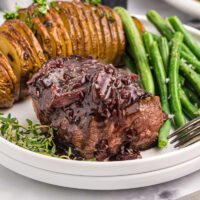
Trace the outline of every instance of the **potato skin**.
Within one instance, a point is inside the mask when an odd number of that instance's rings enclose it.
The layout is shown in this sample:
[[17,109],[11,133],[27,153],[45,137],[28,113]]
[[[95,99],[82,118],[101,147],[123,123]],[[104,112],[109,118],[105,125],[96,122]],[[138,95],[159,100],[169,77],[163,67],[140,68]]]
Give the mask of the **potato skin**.
[[74,39],[76,42],[76,54],[80,55],[84,55],[84,36],[83,31],[80,24],[77,12],[72,3],[70,2],[64,2],[64,6],[68,11],[70,14],[70,18],[72,19],[72,23],[75,35],[74,36],[75,38]]
[[29,27],[22,21],[15,19],[11,19],[13,20],[8,20],[3,24],[12,24],[26,39],[29,43],[33,51],[34,55],[35,58],[37,63],[36,68],[32,71],[36,72],[46,60],[45,55],[44,57],[43,51],[38,41]]
[[30,7],[30,8],[33,12],[33,16],[35,11],[36,12],[37,12],[37,16],[39,19],[43,28],[47,31],[49,35],[51,40],[51,44],[53,49],[53,57],[62,56],[63,56],[63,46],[58,34],[57,33],[56,25],[54,21],[52,19],[51,15],[47,11],[45,15],[40,14],[37,10],[38,8],[36,4],[32,4]]
[[101,21],[100,16],[93,4],[85,3],[86,6],[90,8],[91,13],[94,23],[97,36],[98,42],[98,60],[102,62],[103,62],[105,58],[104,57],[105,44],[105,40],[103,32],[103,27],[101,25]]
[[99,14],[101,24],[103,32],[105,44],[104,55],[104,61],[103,61],[105,64],[110,63],[110,57],[112,57],[112,40],[110,31],[109,27],[108,20],[103,9],[100,6],[96,6],[97,11]]
[[18,11],[19,15],[19,19],[23,21],[24,23],[26,20],[26,15],[28,14],[30,18],[30,26],[32,29],[36,37],[42,48],[46,59],[49,59],[53,57],[53,43],[49,34],[46,29],[41,22],[38,16],[34,15],[35,8],[32,6],[28,7],[30,8],[25,9],[21,9]]
[[118,38],[117,29],[115,25],[116,23],[116,19],[115,21],[113,13],[109,10],[112,10],[108,8],[110,7],[102,6],[100,7],[103,9],[104,13],[106,13],[105,17],[107,18],[108,23],[111,37],[112,41],[112,50],[111,48],[112,54],[110,54],[110,58],[109,61],[110,63],[114,63],[115,65],[115,60],[117,56],[118,50],[118,45],[119,43]]
[[17,78],[17,83],[15,84],[17,92],[17,96],[16,100],[18,100],[26,95],[27,95],[27,89],[26,82],[29,78],[29,66],[28,57],[29,57],[25,49],[16,41],[15,36],[12,35],[14,34],[10,32],[6,32],[2,30],[0,30],[0,49],[4,55],[5,55],[13,69],[14,72]]
[[18,92],[16,87],[17,79],[16,75],[14,74],[13,70],[8,61],[2,52],[0,50],[0,64],[3,68],[4,66],[4,68],[8,74],[12,82],[13,88],[14,101],[15,100],[16,100],[18,96]]
[[4,67],[0,64],[0,108],[8,108],[12,106],[14,102],[14,97],[13,93],[14,87],[11,79],[8,74],[8,73]]
[[56,22],[56,26],[58,31],[59,36],[61,39],[64,47],[63,49],[64,53],[63,51],[64,56],[69,56],[73,54],[72,49],[72,44],[70,39],[69,34],[65,28],[62,20],[58,13],[54,8],[50,7],[49,9],[49,13],[51,16],[54,22]]
[[126,43],[125,38],[125,34],[123,30],[123,26],[120,16],[113,10],[112,9],[113,16],[115,20],[117,29],[118,36],[119,42],[118,46],[119,45],[118,49],[119,48],[116,60],[115,61],[115,65],[117,65],[117,66],[121,64],[123,56],[125,53],[125,49]]
[[[63,22],[66,29],[69,34],[70,40],[71,38],[72,48],[73,54],[78,54],[78,42],[76,41],[81,41],[82,39],[82,37],[80,31],[78,31],[77,30],[77,29],[79,30],[80,28],[77,21],[76,17],[72,9],[70,9],[69,5],[66,3],[68,2],[58,1],[54,4],[59,8],[59,10],[58,12]],[[76,34],[78,32],[79,34],[77,37]],[[80,38],[77,38],[78,37]]]
[[92,46],[92,51],[90,55],[91,55],[96,58],[98,58],[99,54],[99,45],[96,31],[95,27],[94,22],[90,8],[85,4],[81,2],[77,2],[76,1],[77,7],[81,9],[85,17],[88,27],[91,42]]
[[12,68],[9,63],[4,54],[0,51],[0,65],[4,67],[5,68],[13,83],[13,85],[17,82],[17,78],[14,73]]
[[86,56],[91,55],[92,51],[92,41],[91,41],[89,29],[86,18],[84,15],[83,11],[77,6],[76,2],[72,1],[74,2],[68,2],[68,3],[73,5],[74,10],[76,14],[76,16],[78,20],[81,30],[83,33],[82,40],[84,43],[84,48],[80,48],[83,50],[81,54],[78,55],[82,56]]
[[138,18],[134,17],[132,17],[133,20],[142,38],[143,38],[142,34],[146,31],[144,26]]
[[11,34],[12,38],[13,37],[24,52],[23,55],[23,59],[28,63],[23,66],[21,66],[21,81],[20,98],[24,98],[24,97],[28,96],[28,87],[26,84],[27,81],[31,78],[33,73],[33,69],[37,67],[37,63],[35,59],[34,54],[31,47],[29,43],[23,35],[11,24],[7,23],[8,24],[3,24],[3,25],[0,29],[5,31]]

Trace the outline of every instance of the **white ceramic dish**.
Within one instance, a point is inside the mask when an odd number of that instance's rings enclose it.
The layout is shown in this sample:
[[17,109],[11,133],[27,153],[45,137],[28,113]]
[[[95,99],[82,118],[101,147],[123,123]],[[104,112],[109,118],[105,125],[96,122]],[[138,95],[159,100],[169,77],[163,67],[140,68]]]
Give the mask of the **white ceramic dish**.
[[164,0],[175,7],[188,14],[192,16],[194,16],[200,18],[200,2],[199,2],[195,0]]
[[200,157],[193,159],[189,161],[176,166],[156,171],[139,174],[134,175],[116,176],[98,177],[100,176],[81,176],[65,174],[53,172],[46,170],[40,169],[36,167],[32,167],[31,165],[25,164],[7,156],[7,155],[0,153],[0,162],[6,167],[22,175],[38,181],[51,184],[60,186],[80,189],[99,190],[114,190],[136,188],[143,187],[147,186],[154,185],[170,181],[187,175],[198,170],[200,165]]
[[[143,159],[138,160],[111,162],[99,162],[77,161],[66,160],[49,157],[26,150],[15,145],[0,137],[0,152],[9,157],[10,163],[12,159],[12,166],[7,163],[7,159],[0,159],[0,163],[5,166],[8,166],[12,170],[29,177],[27,173],[29,167],[49,173],[50,172],[57,174],[63,174],[72,177],[76,176],[81,177],[97,177],[102,180],[112,176],[114,181],[116,176],[130,177],[129,180],[134,175],[141,176],[145,173],[149,173],[174,167],[178,165],[181,167],[186,163],[200,156],[200,142],[181,150],[174,149],[170,144],[166,149],[161,150],[154,148],[144,152],[142,152]],[[30,98],[28,98],[22,102],[16,104],[10,109],[2,111],[5,113],[10,113],[18,118],[22,124],[24,123],[26,118],[33,120],[33,122],[37,122],[37,120],[32,107]],[[157,33],[154,27],[147,21],[145,17],[137,16],[144,24],[147,30]],[[170,175],[170,180],[177,178],[186,174],[192,173],[194,170],[192,167],[187,169],[187,173],[179,173],[178,177],[176,173]],[[199,31],[190,27],[186,27],[195,38],[200,41],[199,37],[200,33]],[[48,182],[48,178],[44,179],[41,179],[42,175],[37,176],[37,172],[36,175],[31,177],[37,180]],[[124,186],[122,181],[121,188],[128,188],[135,187],[138,185],[133,185],[133,180],[129,185]],[[53,184],[62,185],[59,177],[50,182]],[[73,179],[73,185],[63,185],[76,188],[79,183],[75,183],[77,179]],[[24,166],[21,170],[16,168],[17,162]],[[93,189],[91,183],[86,189]],[[195,166],[195,170],[200,169],[200,164],[199,166]],[[166,177],[162,182],[169,180]],[[84,187],[80,186],[79,188],[86,188],[86,186]],[[141,183],[138,187],[143,185]],[[101,189],[100,187],[95,189]],[[120,186],[114,188],[119,188]]]

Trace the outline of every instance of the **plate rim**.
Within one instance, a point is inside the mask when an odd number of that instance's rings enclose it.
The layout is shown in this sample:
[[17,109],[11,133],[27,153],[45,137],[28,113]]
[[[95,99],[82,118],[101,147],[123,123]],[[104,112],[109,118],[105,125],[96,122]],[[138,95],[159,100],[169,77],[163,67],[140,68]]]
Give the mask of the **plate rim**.
[[180,10],[185,13],[189,14],[191,16],[195,16],[200,18],[200,11],[199,13],[200,7],[200,2],[198,2],[194,0],[163,0],[166,2],[176,8]]
[[[53,172],[35,167],[32,166],[11,158],[4,154],[0,153],[0,164],[14,172],[27,178],[46,183],[59,186],[78,189],[101,190],[120,190],[138,188],[143,187],[160,184],[180,178],[195,172],[200,169],[200,157],[191,160],[169,168],[158,170],[152,172],[148,172],[141,174],[128,175],[120,176],[100,177],[96,176],[92,177],[88,176],[75,175]],[[17,166],[13,169],[12,167],[13,165]],[[198,163],[198,169],[196,167]]]

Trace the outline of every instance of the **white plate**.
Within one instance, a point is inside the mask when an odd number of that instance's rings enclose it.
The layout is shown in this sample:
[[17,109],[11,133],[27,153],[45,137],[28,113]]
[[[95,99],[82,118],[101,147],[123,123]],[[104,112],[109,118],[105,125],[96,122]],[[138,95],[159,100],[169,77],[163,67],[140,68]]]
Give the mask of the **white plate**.
[[116,176],[98,177],[100,176],[81,176],[66,174],[58,173],[40,169],[36,167],[31,166],[15,160],[0,152],[0,163],[4,163],[2,165],[16,172],[17,173],[35,180],[59,186],[74,188],[80,189],[99,190],[114,190],[136,188],[143,187],[147,186],[154,185],[170,181],[187,175],[193,172],[197,171],[200,165],[200,157],[193,159],[189,161],[176,166],[161,170],[139,174],[134,175]]
[[[179,150],[175,149],[170,145],[166,148],[162,150],[155,148],[149,150],[142,153],[143,159],[139,160],[122,161],[112,162],[99,162],[77,161],[66,160],[55,158],[49,157],[29,151],[15,145],[0,137],[0,152],[6,155],[12,159],[14,163],[20,162],[24,164],[24,166],[28,165],[34,168],[40,169],[43,171],[50,171],[53,173],[59,173],[68,175],[84,176],[89,177],[89,176],[105,178],[113,176],[113,181],[115,176],[121,176],[130,175],[131,178],[134,174],[139,176],[144,173],[153,172],[157,170],[165,169],[171,167],[181,164],[196,158],[200,156],[200,143],[197,143],[188,147],[184,149]],[[32,107],[30,98],[28,98],[22,102],[16,104],[10,109],[2,111],[5,113],[11,113],[19,119],[21,123],[24,123],[26,118],[33,120],[33,122],[37,122],[37,120]],[[145,17],[137,16],[144,24],[147,30],[157,33],[154,27],[147,21]],[[199,37],[200,33],[199,31],[190,27],[187,27],[188,31],[199,41],[200,41]],[[26,167],[24,167],[20,173],[27,176]],[[7,166],[6,159],[0,160],[1,164]],[[9,166],[9,168],[16,172],[15,164]],[[58,179],[54,180],[53,184],[60,184]],[[187,173],[195,171],[193,169],[188,168]],[[73,184],[75,189],[78,183],[74,180]],[[200,165],[195,168],[196,170],[200,169]],[[175,172],[174,174],[174,178],[178,178]],[[34,179],[41,180],[39,176]],[[123,183],[120,188],[124,188]],[[173,179],[172,175],[170,179]],[[144,183],[148,180],[144,180]],[[132,187],[132,183],[129,187]]]
[[196,17],[200,18],[200,2],[199,2],[195,0],[164,0],[175,7],[192,16],[196,16]]

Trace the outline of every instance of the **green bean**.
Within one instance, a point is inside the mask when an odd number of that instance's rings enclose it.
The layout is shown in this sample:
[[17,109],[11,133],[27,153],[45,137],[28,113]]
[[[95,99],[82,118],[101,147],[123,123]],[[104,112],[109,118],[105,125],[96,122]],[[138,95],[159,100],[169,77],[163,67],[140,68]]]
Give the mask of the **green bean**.
[[[160,54],[157,42],[153,41],[153,42],[149,44],[150,55],[152,64],[154,69],[155,76],[158,84],[161,102],[162,108],[162,110],[168,114],[170,114],[170,112],[168,100],[168,91],[166,82],[166,78],[167,78],[162,58]],[[171,119],[168,119],[159,131],[158,146],[162,148],[166,146],[168,142],[168,137],[170,132],[171,126]]]
[[151,33],[152,36],[155,41],[157,41],[159,38],[159,36],[153,33]]
[[172,41],[172,47],[170,60],[169,71],[169,91],[170,97],[171,111],[174,115],[174,121],[175,125],[177,128],[183,126],[185,123],[185,119],[182,110],[181,103],[180,101],[178,87],[179,89],[179,71],[180,55],[181,45],[183,40],[183,36],[181,33],[177,32],[178,33],[175,33],[173,38]]
[[152,65],[151,61],[150,52],[150,45],[154,40],[153,36],[150,32],[147,32],[143,33],[143,38],[146,49],[147,54],[148,54],[149,61]]
[[171,40],[172,39],[174,34],[173,32],[168,26],[166,22],[157,12],[153,10],[149,10],[147,13],[147,18],[155,25],[158,30],[163,36],[167,37],[168,40]]
[[168,74],[169,60],[169,45],[167,39],[164,37],[160,37],[158,40],[158,44],[160,52],[162,58],[166,73]]
[[199,74],[196,73],[190,66],[185,63],[181,61],[180,64],[180,71],[182,74],[194,88],[199,96],[200,96],[200,78]]
[[127,10],[121,7],[115,7],[114,9],[119,15],[121,17],[125,33],[133,55],[136,63],[137,68],[143,88],[154,95],[155,93],[155,89],[153,77],[149,66],[148,63],[148,61],[143,42],[136,26]]
[[196,70],[199,74],[200,72],[200,62],[189,55],[185,52],[183,51],[181,51],[181,57],[187,61],[187,63],[191,64],[192,65],[193,65],[195,72]]
[[[151,65],[151,66],[153,65],[151,61],[150,50],[150,44],[154,41],[154,37],[152,33],[148,32],[144,32],[146,33],[143,33],[143,38],[144,42],[148,57],[149,61],[149,62]],[[151,67],[151,70],[153,74],[153,77],[155,85],[155,94],[159,96],[160,94],[159,95],[159,90],[157,80],[154,73],[153,72],[153,67]]]
[[137,74],[137,71],[136,70],[134,61],[129,55],[125,54],[123,58],[124,60],[124,64],[125,62],[126,68],[127,66],[129,70],[133,73]]
[[200,59],[200,48],[193,37],[192,36],[185,28],[181,21],[180,20],[177,16],[173,16],[169,18],[169,20],[171,24],[175,30],[180,32],[182,33],[184,37],[184,41],[193,53]]
[[183,76],[179,75],[179,82],[181,86],[183,86],[185,82],[185,78]]
[[181,103],[183,108],[184,113],[188,116],[191,120],[199,116],[200,116],[200,109],[199,109],[191,103],[189,99],[182,88],[180,87],[179,86],[179,91]]
[[[155,26],[161,34],[161,35],[165,36],[168,40],[169,42],[173,37],[174,33],[172,29],[168,26],[168,24],[165,19],[162,18],[156,11],[150,10],[147,13],[147,17]],[[197,59],[196,57],[188,47],[184,44],[182,44],[182,51],[184,51],[189,54],[195,59]]]
[[198,60],[196,57],[188,47],[184,44],[182,46],[182,51],[188,54],[188,56],[189,54],[191,58],[192,57],[194,59]]
[[165,18],[164,19],[167,25],[170,29],[174,31],[173,27],[172,26],[169,21],[169,18],[167,17]]
[[196,107],[200,107],[200,99],[193,91],[188,88],[184,86],[182,88],[185,93],[189,99]]

